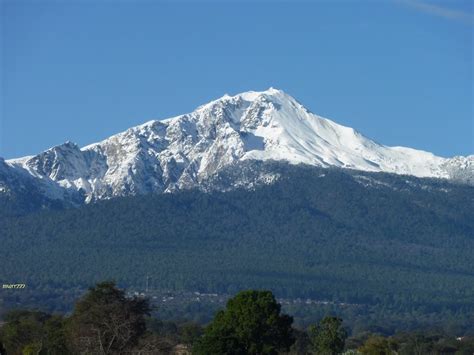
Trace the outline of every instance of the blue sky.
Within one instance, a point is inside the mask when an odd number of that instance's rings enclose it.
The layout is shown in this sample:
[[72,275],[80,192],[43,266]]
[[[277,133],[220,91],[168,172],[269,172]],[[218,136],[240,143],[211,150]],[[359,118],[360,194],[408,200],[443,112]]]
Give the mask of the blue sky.
[[473,39],[474,22],[472,1],[417,1],[413,0],[373,1],[354,0],[350,1],[179,1],[40,1],[2,0],[1,5],[1,83],[0,156],[11,158],[32,154],[69,140],[84,146],[151,119],[160,119],[191,111],[196,107],[220,96],[250,90],[264,90],[271,86],[281,89],[292,95],[313,112],[354,128],[376,141],[389,145],[402,145],[430,151],[442,156],[474,154]]

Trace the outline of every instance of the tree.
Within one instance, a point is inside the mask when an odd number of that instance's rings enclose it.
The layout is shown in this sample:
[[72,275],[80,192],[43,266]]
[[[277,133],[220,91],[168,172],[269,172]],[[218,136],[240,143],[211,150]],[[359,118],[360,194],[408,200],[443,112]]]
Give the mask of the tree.
[[184,323],[180,328],[180,341],[185,344],[190,345],[192,345],[199,339],[203,332],[203,328],[198,324],[194,323]]
[[57,315],[53,315],[44,323],[45,339],[45,343],[48,355],[60,355],[64,354],[69,353],[67,343],[67,339],[65,330],[66,328],[67,320],[63,316]]
[[387,339],[381,336],[370,336],[362,346],[358,349],[360,353],[367,355],[390,355],[395,354],[398,347],[396,343],[392,339]]
[[226,309],[218,312],[210,325],[206,328],[203,336],[194,348],[194,354],[205,354],[276,354],[280,351],[287,351],[294,342],[291,325],[293,321],[292,317],[284,314],[280,314],[281,308],[270,291],[262,291],[248,290],[239,293],[227,302]]
[[14,310],[5,315],[5,320],[6,324],[1,328],[4,345],[8,353],[22,353],[26,348],[33,347],[42,349],[44,341],[44,333],[42,326],[49,316],[49,315],[43,312],[20,310]]
[[342,325],[342,319],[335,317],[326,317],[321,320],[319,324],[310,326],[309,330],[309,334],[313,350],[317,354],[331,355],[341,353],[344,348],[345,341],[347,337],[347,332]]
[[[32,354],[45,353],[53,355],[67,353],[66,340],[64,333],[64,320],[62,316],[52,315],[43,312],[23,310],[13,310],[5,316],[6,323],[1,329],[1,336],[4,343],[7,354]],[[3,353],[0,346],[0,354]]]
[[139,338],[146,332],[145,316],[149,315],[150,307],[147,299],[135,297],[127,298],[123,290],[118,289],[113,282],[103,282],[89,289],[88,293],[80,300],[76,304],[69,323],[69,334],[74,348],[76,352],[84,353],[107,354],[123,352],[129,350],[138,343]]

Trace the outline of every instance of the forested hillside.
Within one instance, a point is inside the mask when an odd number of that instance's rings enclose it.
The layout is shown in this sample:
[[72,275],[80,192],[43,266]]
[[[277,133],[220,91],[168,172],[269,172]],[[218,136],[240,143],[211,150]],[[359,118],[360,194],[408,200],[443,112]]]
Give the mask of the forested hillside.
[[23,295],[54,289],[71,290],[105,279],[114,279],[121,285],[133,288],[141,288],[146,274],[154,280],[154,286],[162,289],[225,293],[232,294],[242,289],[271,289],[278,297],[299,297],[384,307],[397,314],[419,313],[432,314],[435,321],[440,314],[462,314],[465,321],[474,317],[474,188],[431,179],[292,166],[279,164],[277,169],[280,177],[277,182],[250,190],[207,193],[193,191],[115,199],[77,208],[39,211],[31,214],[0,217],[0,282],[5,283],[26,283],[28,289]]

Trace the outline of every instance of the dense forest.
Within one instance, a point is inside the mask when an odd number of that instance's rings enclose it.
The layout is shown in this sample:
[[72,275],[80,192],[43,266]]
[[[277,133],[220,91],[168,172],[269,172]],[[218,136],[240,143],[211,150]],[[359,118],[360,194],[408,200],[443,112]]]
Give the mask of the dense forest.
[[[225,192],[186,191],[170,194],[119,198],[73,208],[53,207],[32,212],[31,205],[26,210],[13,198],[3,200],[0,218],[0,281],[5,284],[23,283],[28,286],[23,290],[0,290],[0,305],[3,312],[19,303],[42,307],[47,310],[69,310],[75,298],[90,284],[105,279],[114,279],[122,286],[143,291],[145,277],[150,276],[156,289],[176,291],[183,290],[232,294],[244,289],[270,289],[279,297],[324,300],[335,303],[311,308],[288,306],[295,318],[309,323],[329,310],[339,312],[351,326],[369,323],[373,326],[389,326],[391,332],[405,328],[428,327],[447,327],[460,333],[474,329],[474,188],[440,180],[305,167],[291,167],[283,164],[276,167],[280,177],[274,184]],[[355,307],[344,307],[340,304],[351,304]]]

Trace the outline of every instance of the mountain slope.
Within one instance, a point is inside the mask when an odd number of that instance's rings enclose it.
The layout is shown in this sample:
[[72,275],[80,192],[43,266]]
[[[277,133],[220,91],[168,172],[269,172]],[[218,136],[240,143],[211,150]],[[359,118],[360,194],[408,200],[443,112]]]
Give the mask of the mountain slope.
[[[177,193],[119,198],[62,210],[46,210],[22,216],[0,220],[0,259],[2,263],[0,281],[4,283],[20,280],[28,285],[28,289],[19,293],[42,291],[50,304],[56,307],[62,300],[51,299],[51,288],[67,290],[88,286],[99,280],[114,279],[122,285],[137,290],[144,289],[146,276],[153,280],[153,288],[232,294],[241,289],[256,288],[272,289],[280,297],[326,300],[381,307],[378,314],[368,311],[385,325],[389,306],[397,311],[398,319],[406,319],[404,323],[419,322],[423,313],[433,326],[436,319],[446,323],[445,311],[449,311],[454,319],[470,317],[471,329],[474,310],[474,212],[472,208],[474,186],[451,184],[444,180],[355,171],[347,169],[325,169],[303,165],[295,166],[279,162],[259,162],[258,171],[273,171],[282,177],[273,184],[261,186],[252,190],[238,189],[226,193],[217,192],[181,191]],[[247,160],[239,164],[242,171],[255,164]],[[37,303],[39,298],[34,293],[32,299]]]
[[248,92],[233,96],[225,96],[200,107],[191,113],[160,121],[151,121],[113,136],[101,142],[81,148],[70,142],[52,148],[35,156],[5,161],[10,168],[25,171],[42,182],[43,186],[49,183],[53,192],[46,192],[62,199],[64,195],[56,191],[58,187],[78,192],[87,202],[106,198],[155,192],[159,193],[200,186],[224,168],[245,160],[279,160],[296,164],[301,163],[323,167],[338,167],[369,171],[412,175],[422,177],[454,178],[472,184],[474,176],[474,156],[445,159],[423,151],[400,147],[388,147],[372,141],[353,129],[313,114],[294,99],[282,91],[271,88],[263,92]]

